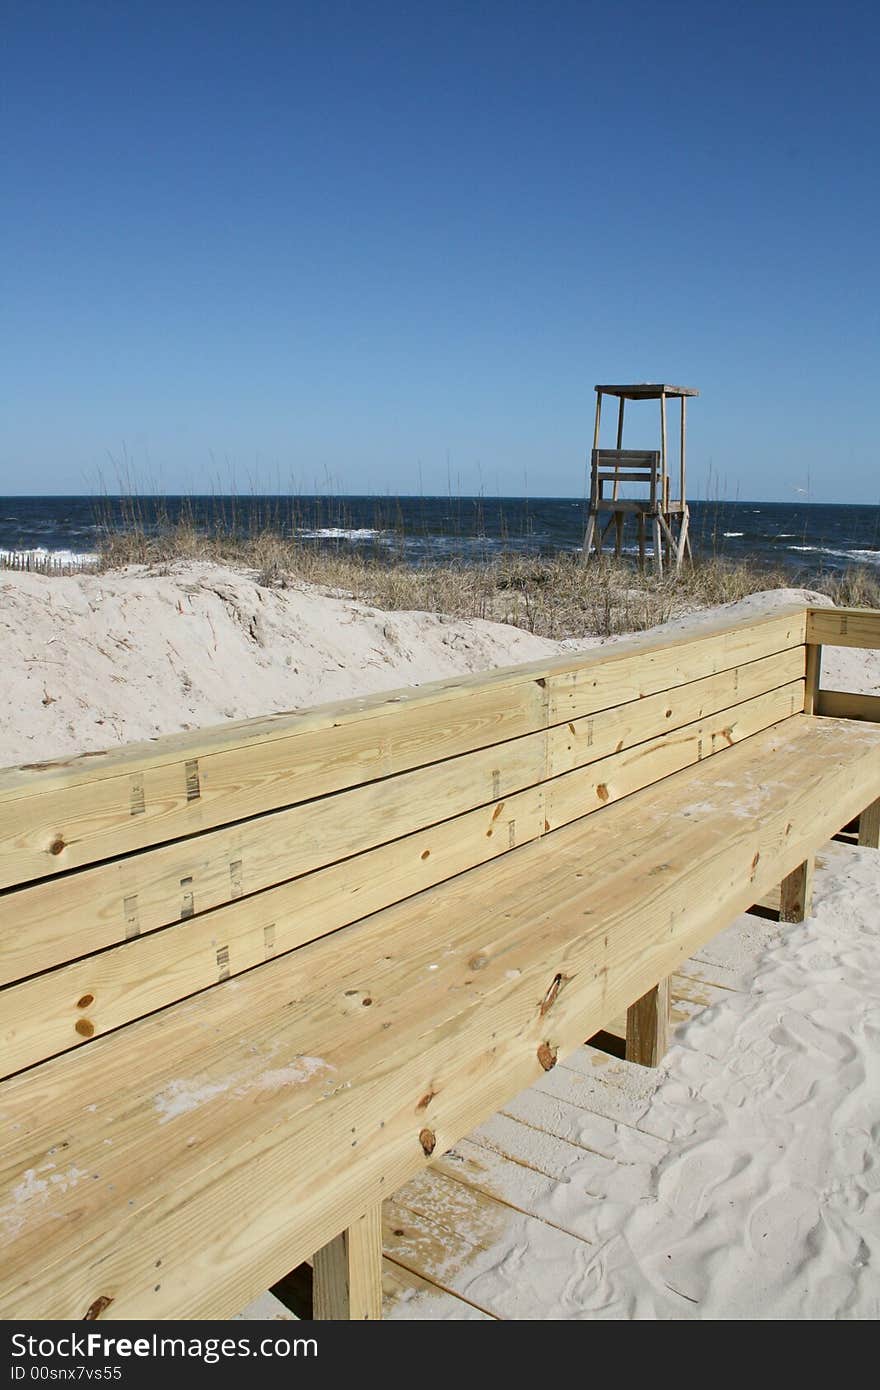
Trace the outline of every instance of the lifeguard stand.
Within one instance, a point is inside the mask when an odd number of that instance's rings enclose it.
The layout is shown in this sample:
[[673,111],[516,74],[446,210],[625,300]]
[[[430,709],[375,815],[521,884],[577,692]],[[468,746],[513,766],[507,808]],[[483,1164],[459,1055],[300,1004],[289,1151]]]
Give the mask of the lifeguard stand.
[[[583,547],[583,559],[588,562],[592,554],[600,556],[605,538],[612,525],[615,529],[614,554],[622,554],[625,523],[630,516],[636,520],[640,567],[644,567],[646,556],[646,523],[650,520],[655,570],[662,576],[665,550],[667,562],[680,569],[685,554],[691,555],[689,536],[689,511],[686,499],[686,400],[700,394],[695,389],[665,384],[640,383],[627,385],[598,385],[593,447],[591,457],[591,485],[587,524]],[[660,451],[626,450],[622,448],[625,402],[660,401]],[[681,400],[679,499],[671,499],[667,447],[667,400]],[[618,398],[617,448],[599,449],[602,400],[605,395]],[[648,497],[624,498],[619,496],[620,483],[637,483],[648,487]],[[603,527],[600,513],[611,513]],[[605,495],[605,486],[611,484],[611,497]]]

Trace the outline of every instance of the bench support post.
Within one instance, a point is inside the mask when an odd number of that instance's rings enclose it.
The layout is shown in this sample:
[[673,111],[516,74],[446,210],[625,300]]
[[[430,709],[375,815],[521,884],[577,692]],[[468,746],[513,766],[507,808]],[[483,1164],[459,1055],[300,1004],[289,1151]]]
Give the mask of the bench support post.
[[818,699],[821,671],[822,645],[807,642],[806,647],[805,685],[805,699],[804,712],[809,715],[816,715],[818,711]]
[[626,1060],[650,1067],[655,1067],[659,1065],[668,1047],[669,1023],[669,977],[666,977],[628,1008],[626,1026]]
[[779,921],[789,923],[798,923],[803,921],[810,915],[812,907],[812,889],[814,862],[815,857],[811,856],[782,881],[781,890]]
[[379,1204],[371,1208],[354,1224],[317,1252],[314,1257],[313,1316],[315,1320],[380,1320],[382,1315],[382,1210]]
[[880,848],[880,797],[860,813],[859,822],[858,843],[862,846],[872,847],[876,849]]

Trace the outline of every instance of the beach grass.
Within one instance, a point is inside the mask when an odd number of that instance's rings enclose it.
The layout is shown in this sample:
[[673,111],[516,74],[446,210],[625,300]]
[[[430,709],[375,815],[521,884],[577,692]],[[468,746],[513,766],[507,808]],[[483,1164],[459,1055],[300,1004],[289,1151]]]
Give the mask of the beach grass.
[[658,578],[651,568],[641,573],[632,561],[607,558],[584,565],[579,555],[563,552],[550,556],[503,552],[477,560],[456,559],[415,565],[392,547],[361,548],[342,542],[324,546],[267,529],[243,534],[220,532],[209,534],[184,521],[155,535],[121,529],[108,534],[102,548],[100,566],[107,571],[133,563],[163,567],[185,560],[212,561],[254,571],[261,586],[282,588],[306,582],[381,609],[437,612],[459,618],[476,618],[505,622],[554,640],[646,630],[681,613],[730,602],[770,589],[804,585],[828,594],[836,603],[880,607],[880,579],[868,566],[854,566],[842,572],[796,576],[791,570],[711,556],[684,566],[680,573]]
[[87,566],[59,566],[52,557],[0,558],[0,568],[23,568],[51,575],[85,568],[106,572],[137,564],[163,570],[182,561],[209,561],[251,571],[261,585],[278,589],[308,583],[384,610],[427,611],[465,619],[478,618],[508,623],[554,640],[641,631],[686,612],[730,602],[773,588],[806,587],[826,593],[837,604],[880,608],[880,575],[872,566],[854,565],[842,571],[794,571],[753,560],[731,560],[713,543],[677,574],[658,577],[650,567],[642,573],[631,559],[607,556],[584,565],[578,553],[529,554],[512,547],[463,558],[413,563],[400,518],[390,500],[374,521],[383,543],[353,545],[348,541],[307,539],[301,533],[327,523],[328,515],[314,509],[325,499],[337,524],[340,519],[340,498],[302,500],[294,497],[261,500],[221,496],[208,523],[186,506],[173,512],[152,498],[148,514],[136,493],[114,499],[98,510],[98,560]]

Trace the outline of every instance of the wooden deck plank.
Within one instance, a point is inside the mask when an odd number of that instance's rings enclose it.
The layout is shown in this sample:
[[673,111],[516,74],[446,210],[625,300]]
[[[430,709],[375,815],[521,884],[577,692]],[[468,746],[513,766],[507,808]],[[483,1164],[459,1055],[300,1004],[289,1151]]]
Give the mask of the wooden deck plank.
[[[103,1317],[220,1315],[234,1311],[344,1227],[356,1212],[413,1177],[426,1163],[426,1131],[438,1155],[541,1073],[549,1060],[576,1050],[592,1017],[597,1025],[668,972],[823,840],[837,815],[854,815],[880,777],[880,734],[868,725],[794,719],[721,755],[709,780],[700,766],[639,795],[637,818],[626,801],[510,856],[501,895],[491,867],[474,870],[465,887],[446,886],[336,936],[4,1084],[0,1091],[6,1136],[1,1188],[12,1194],[28,1170],[33,1183],[2,1211],[8,1240],[0,1287],[7,1316],[81,1316],[97,1298],[109,1298]],[[586,859],[602,893],[585,897],[580,873]],[[548,1015],[538,1007],[558,974],[564,980]],[[633,863],[640,864],[642,895],[633,906]],[[543,888],[537,913],[531,890],[538,876]],[[50,1162],[58,1184],[39,1175]],[[686,883],[673,867],[688,862]],[[373,1007],[362,1007],[367,984]]]
[[[568,1265],[591,1258],[591,1244],[575,1232],[499,1202],[486,1193],[432,1168],[408,1184],[388,1206],[408,1248],[413,1270],[457,1296],[467,1298],[494,1317],[499,1315],[493,1304],[495,1289],[493,1253],[503,1235],[514,1228],[518,1245],[535,1247],[538,1241]],[[526,1286],[522,1291],[522,1316],[535,1316],[535,1302]],[[527,1285],[530,1279],[540,1280],[540,1270],[520,1271],[517,1282]]]
[[492,1315],[432,1282],[386,1254],[383,1260],[383,1318],[393,1316],[399,1319],[407,1316],[419,1318],[429,1316],[433,1319],[450,1317],[456,1320],[497,1320]]

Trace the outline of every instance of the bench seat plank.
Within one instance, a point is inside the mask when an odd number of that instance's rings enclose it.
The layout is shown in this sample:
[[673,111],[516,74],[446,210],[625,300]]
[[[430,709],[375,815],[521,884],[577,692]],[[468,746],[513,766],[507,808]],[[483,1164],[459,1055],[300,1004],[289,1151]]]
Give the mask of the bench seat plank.
[[0,1300],[5,1317],[81,1318],[98,1306],[103,1318],[222,1316],[236,1311],[413,1175],[663,977],[875,798],[880,781],[880,728],[799,715],[548,836],[207,992],[21,1074],[0,1085],[0,1226],[5,1248]]

